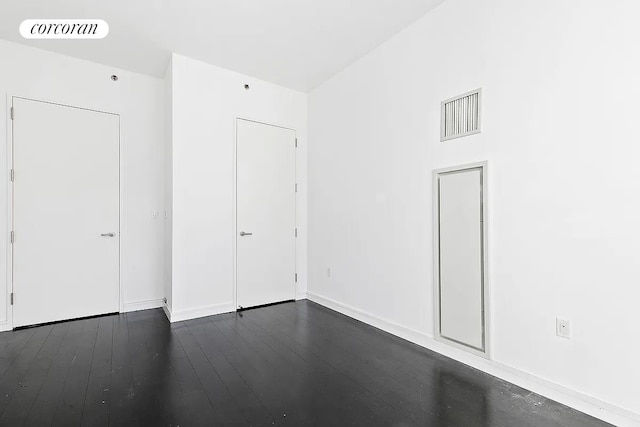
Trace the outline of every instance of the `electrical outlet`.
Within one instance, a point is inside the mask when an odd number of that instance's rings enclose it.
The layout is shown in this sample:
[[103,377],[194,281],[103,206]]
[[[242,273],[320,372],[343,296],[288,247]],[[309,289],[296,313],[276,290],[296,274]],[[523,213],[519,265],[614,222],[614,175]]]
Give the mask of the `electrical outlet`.
[[570,339],[571,339],[571,323],[570,321],[565,319],[557,318],[556,321],[556,335],[563,338]]

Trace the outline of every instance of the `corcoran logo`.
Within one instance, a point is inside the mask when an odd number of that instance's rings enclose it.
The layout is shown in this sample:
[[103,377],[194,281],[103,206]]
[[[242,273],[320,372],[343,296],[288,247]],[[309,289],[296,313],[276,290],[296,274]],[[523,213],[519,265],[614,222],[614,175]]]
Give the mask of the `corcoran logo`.
[[109,30],[109,26],[104,20],[96,19],[27,19],[21,23],[19,29],[22,36],[27,39],[101,39],[107,36]]

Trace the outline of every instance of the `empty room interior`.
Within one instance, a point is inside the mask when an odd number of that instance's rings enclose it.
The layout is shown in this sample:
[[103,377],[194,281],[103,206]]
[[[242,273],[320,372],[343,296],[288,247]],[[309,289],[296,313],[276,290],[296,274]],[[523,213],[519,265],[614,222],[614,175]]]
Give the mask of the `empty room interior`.
[[162,1],[0,0],[0,252],[0,426],[559,426],[640,426],[640,165],[640,54],[640,3],[636,0],[168,0]]

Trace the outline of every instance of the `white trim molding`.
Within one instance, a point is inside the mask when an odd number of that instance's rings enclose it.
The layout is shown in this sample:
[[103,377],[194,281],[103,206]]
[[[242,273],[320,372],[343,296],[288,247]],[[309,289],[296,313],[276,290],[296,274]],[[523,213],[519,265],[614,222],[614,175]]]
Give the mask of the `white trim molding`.
[[177,311],[172,311],[165,305],[163,305],[163,309],[169,321],[172,323],[188,320],[236,311],[235,307],[233,302],[228,302],[226,303],[218,304]]
[[8,321],[2,321],[4,322],[0,322],[0,332],[4,332],[11,331],[12,329],[12,328]]
[[164,304],[163,304],[162,308],[166,316],[170,323],[171,321],[172,315],[171,310],[166,303]]
[[124,313],[137,311],[150,309],[161,308],[164,306],[164,302],[162,298],[158,299],[154,299],[138,301],[131,302],[127,302],[123,303],[123,308],[122,312]]
[[[491,355],[490,344],[491,340],[490,333],[491,329],[490,322],[490,294],[488,250],[489,246],[488,241],[488,207],[489,203],[487,178],[488,166],[488,160],[478,162],[435,169],[432,174],[433,196],[433,277],[435,340],[481,356],[490,359]],[[440,269],[441,261],[440,246],[441,200],[441,178],[447,174],[457,174],[480,169],[481,224],[480,228],[481,232],[481,283],[482,341],[482,348],[476,348],[471,345],[458,341],[441,334],[441,276]]]
[[307,298],[311,301],[382,330],[494,376],[519,386],[587,414],[620,427],[640,427],[640,415],[587,395],[498,362],[450,346],[435,340],[433,336],[404,326],[312,292],[307,290]]

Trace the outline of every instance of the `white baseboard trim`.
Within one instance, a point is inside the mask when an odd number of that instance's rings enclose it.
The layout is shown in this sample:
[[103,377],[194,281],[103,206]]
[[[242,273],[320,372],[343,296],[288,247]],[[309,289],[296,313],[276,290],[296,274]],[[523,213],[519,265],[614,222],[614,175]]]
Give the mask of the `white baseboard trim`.
[[172,317],[170,308],[165,304],[164,303],[162,307],[166,316],[169,321],[170,323],[171,321],[171,317]]
[[598,399],[535,376],[502,363],[480,357],[437,341],[427,334],[398,324],[350,306],[322,296],[307,290],[307,298],[312,301],[328,308],[397,336],[509,382],[602,420],[621,427],[635,427],[640,426],[640,415]]
[[12,327],[9,324],[9,322],[5,321],[4,322],[0,322],[0,332],[12,331]]
[[123,306],[123,311],[124,313],[137,311],[151,309],[160,308],[164,306],[164,302],[163,299],[149,299],[151,300],[146,300],[124,303]]
[[236,311],[233,302],[226,303],[219,304],[178,311],[172,311],[165,305],[162,306],[168,319],[172,323],[219,314],[227,313]]
[[296,301],[300,300],[307,299],[307,292],[305,291],[298,291],[296,295]]

